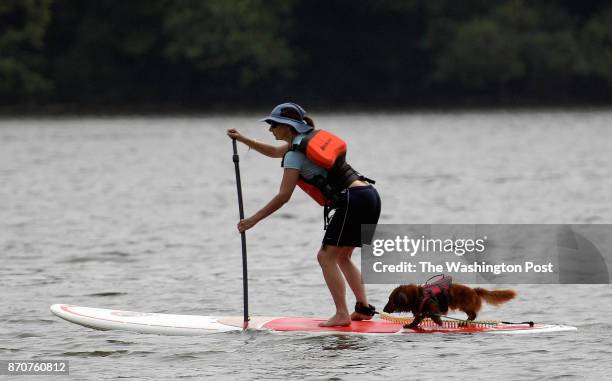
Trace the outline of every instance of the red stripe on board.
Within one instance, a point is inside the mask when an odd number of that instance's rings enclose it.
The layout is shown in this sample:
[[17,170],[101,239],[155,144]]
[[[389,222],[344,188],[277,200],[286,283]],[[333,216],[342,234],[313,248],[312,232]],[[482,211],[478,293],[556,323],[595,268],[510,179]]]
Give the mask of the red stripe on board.
[[[285,317],[271,320],[260,327],[274,331],[319,332],[343,332],[366,333],[399,333],[402,329],[402,324],[390,322],[384,320],[354,321],[347,327],[319,327],[318,324],[326,320],[321,318],[297,317]],[[502,331],[508,331],[529,330],[535,328],[541,328],[541,325],[537,325],[532,328],[527,325],[507,325],[502,324],[493,327],[481,326],[474,326],[462,327],[458,326],[450,327],[442,327],[434,325],[428,325],[412,329],[412,333],[472,333]]]
[[398,333],[402,328],[402,324],[389,322],[381,320],[365,321],[353,321],[349,327],[319,327],[318,324],[327,320],[320,318],[296,317],[286,317],[272,320],[265,324],[261,327],[275,331],[291,331],[314,332],[345,332],[368,333]]

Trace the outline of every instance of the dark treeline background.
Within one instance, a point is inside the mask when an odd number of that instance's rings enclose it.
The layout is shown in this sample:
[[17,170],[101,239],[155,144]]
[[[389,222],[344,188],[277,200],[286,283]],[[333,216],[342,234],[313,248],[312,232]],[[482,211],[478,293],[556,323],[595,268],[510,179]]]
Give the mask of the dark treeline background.
[[289,99],[323,107],[419,107],[458,105],[603,104],[612,100],[612,1],[595,0],[499,0],[384,0],[359,2],[344,0],[311,1],[307,0],[126,0],[5,0],[0,3],[0,98],[3,112],[56,112],[145,109],[209,110],[217,107],[243,109]]

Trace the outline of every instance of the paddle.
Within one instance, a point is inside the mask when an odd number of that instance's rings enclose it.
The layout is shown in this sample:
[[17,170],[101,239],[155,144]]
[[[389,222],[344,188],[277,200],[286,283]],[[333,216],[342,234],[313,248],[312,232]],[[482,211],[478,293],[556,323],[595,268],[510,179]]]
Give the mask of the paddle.
[[[248,306],[248,287],[247,264],[246,236],[245,232],[241,232],[242,254],[243,280],[243,299],[244,303],[243,310],[243,330],[247,330],[249,321]],[[238,199],[240,220],[244,219],[244,215],[242,195],[239,162],[239,157],[237,151],[236,139],[232,139],[233,151],[233,160],[235,167],[236,180]]]

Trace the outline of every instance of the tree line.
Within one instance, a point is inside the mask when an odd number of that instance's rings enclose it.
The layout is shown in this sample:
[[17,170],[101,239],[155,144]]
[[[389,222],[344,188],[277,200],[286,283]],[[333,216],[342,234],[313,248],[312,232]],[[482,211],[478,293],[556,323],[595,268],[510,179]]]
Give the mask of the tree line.
[[3,110],[64,110],[163,107],[203,110],[219,107],[238,110],[288,99],[328,107],[394,107],[443,105],[604,103],[612,100],[612,2],[600,0],[403,0],[354,1],[342,0],[136,0],[128,1],[100,0],[91,2],[78,0],[7,0],[0,3],[0,100]]

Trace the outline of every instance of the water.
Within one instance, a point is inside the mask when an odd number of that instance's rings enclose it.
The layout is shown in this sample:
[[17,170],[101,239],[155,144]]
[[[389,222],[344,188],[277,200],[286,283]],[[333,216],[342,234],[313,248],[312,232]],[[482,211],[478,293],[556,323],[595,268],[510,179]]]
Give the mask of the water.
[[[240,238],[236,231],[237,211],[231,144],[224,131],[232,126],[259,140],[273,142],[264,125],[254,122],[260,115],[245,115],[237,117],[16,119],[0,121],[0,287],[4,307],[0,313],[0,359],[70,359],[71,379],[199,379],[207,377],[234,379],[356,379],[389,378],[434,380],[449,375],[463,379],[602,379],[610,376],[612,289],[609,285],[519,285],[519,299],[499,308],[484,308],[480,318],[542,321],[579,326],[577,332],[521,337],[476,335],[399,337],[278,335],[266,333],[227,333],[198,337],[169,337],[120,332],[97,332],[54,318],[47,309],[53,302],[145,311],[211,315],[240,315],[242,306]],[[313,115],[318,125],[336,132],[350,141],[349,162],[366,175],[375,179],[383,201],[382,223],[612,223],[612,111],[524,112],[500,112],[328,115]],[[252,315],[330,315],[334,310],[315,257],[322,234],[322,212],[304,195],[297,191],[289,204],[248,232],[250,301]],[[247,216],[263,206],[277,189],[282,175],[278,163],[240,146],[241,168]],[[372,304],[383,306],[392,285],[372,285],[368,287]]]

